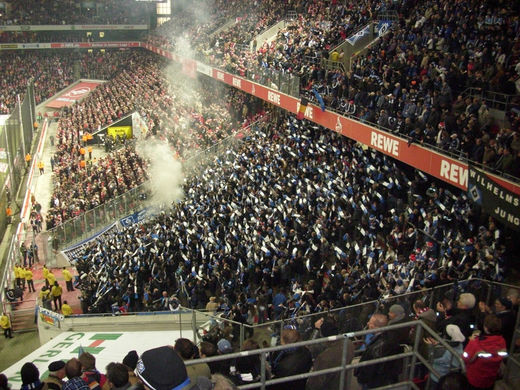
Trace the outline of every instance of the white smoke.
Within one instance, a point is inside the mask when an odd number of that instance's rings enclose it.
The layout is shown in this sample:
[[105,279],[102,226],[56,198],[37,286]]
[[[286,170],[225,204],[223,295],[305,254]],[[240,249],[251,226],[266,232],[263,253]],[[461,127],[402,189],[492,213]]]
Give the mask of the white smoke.
[[149,179],[146,185],[150,191],[151,195],[148,200],[153,206],[170,205],[183,199],[183,186],[184,176],[182,168],[182,163],[176,159],[168,143],[154,139],[150,140],[139,140],[136,146],[136,150],[141,156],[149,161],[148,173]]

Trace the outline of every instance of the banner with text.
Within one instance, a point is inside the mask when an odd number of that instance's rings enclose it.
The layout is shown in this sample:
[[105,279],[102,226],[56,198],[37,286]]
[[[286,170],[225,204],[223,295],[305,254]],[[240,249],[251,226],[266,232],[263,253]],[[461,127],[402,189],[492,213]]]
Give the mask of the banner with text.
[[99,30],[148,30],[148,25],[143,24],[135,25],[128,25],[112,24],[108,25],[103,25],[4,25],[0,26],[0,31],[20,32],[31,31],[69,31],[80,30],[84,31]]
[[[129,351],[134,350],[140,355],[147,350],[169,344],[181,336],[181,331],[146,331],[144,332],[63,332],[50,341],[33,351],[26,349],[30,353],[21,360],[2,371],[7,377],[13,389],[20,389],[22,385],[21,368],[27,362],[33,362],[38,369],[41,378],[47,378],[49,373],[48,366],[51,362],[59,360],[67,361],[72,358],[77,358],[80,351],[90,352],[96,359],[96,366],[102,370],[111,362],[120,361]],[[186,331],[183,336],[186,337]]]
[[506,225],[515,230],[520,231],[520,196],[508,190],[491,179],[486,173],[479,170],[472,166],[469,166],[468,196],[472,201],[476,203],[492,216]]
[[65,42],[43,43],[12,43],[0,44],[0,50],[12,50],[35,49],[92,49],[125,48],[136,48],[141,46],[140,42],[135,42],[125,41],[121,42],[115,41],[110,41],[108,42]]

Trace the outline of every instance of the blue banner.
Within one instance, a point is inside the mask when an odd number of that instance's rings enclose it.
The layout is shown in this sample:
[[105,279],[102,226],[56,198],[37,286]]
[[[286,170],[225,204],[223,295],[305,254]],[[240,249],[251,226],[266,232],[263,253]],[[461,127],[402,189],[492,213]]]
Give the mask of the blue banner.
[[359,31],[353,35],[351,37],[347,38],[347,42],[354,46],[357,41],[361,38],[365,36],[369,35],[370,31],[370,24],[369,24]]
[[380,20],[378,23],[376,30],[376,34],[379,38],[380,37],[386,34],[389,30],[392,24],[392,21],[388,20]]
[[149,213],[150,212],[150,208],[146,208],[144,209],[139,211],[120,219],[120,225],[124,227],[128,227],[139,222],[143,221]]

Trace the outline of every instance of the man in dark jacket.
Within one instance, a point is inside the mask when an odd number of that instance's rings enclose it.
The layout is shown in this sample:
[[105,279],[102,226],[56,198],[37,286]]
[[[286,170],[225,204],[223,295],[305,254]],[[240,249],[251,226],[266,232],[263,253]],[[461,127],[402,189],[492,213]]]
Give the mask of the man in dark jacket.
[[[355,376],[364,389],[374,388],[391,384],[397,383],[401,365],[399,360],[383,363],[379,363],[355,369]],[[376,331],[374,337],[371,339],[361,357],[360,362],[368,361],[393,355],[400,353],[401,349],[398,343],[391,336],[388,332],[382,333]],[[388,324],[388,317],[383,314],[373,314],[368,323],[368,328],[376,330]]]
[[464,293],[459,296],[456,307],[453,311],[451,317],[448,313],[448,311],[444,305],[440,303],[437,304],[437,309],[440,313],[437,325],[438,325],[438,329],[444,330],[450,324],[457,325],[466,338],[469,339],[472,334],[473,330],[470,326],[475,325],[476,321],[475,315],[473,313],[474,308],[476,303],[476,299],[474,295],[470,293]]
[[[343,346],[344,340],[342,339],[331,343],[326,343],[326,349],[317,356],[313,365],[313,371],[317,371],[340,366],[342,361]],[[306,386],[306,390],[337,389],[339,388],[340,380],[340,372],[337,372],[308,378]],[[323,319],[320,328],[321,337],[327,337],[339,334],[338,333],[338,329],[332,318],[328,317]],[[354,346],[351,340],[347,338],[347,355],[346,364],[350,364],[353,358],[354,352]],[[347,375],[345,375],[345,384],[347,384]]]
[[[305,347],[289,348],[280,352],[272,361],[272,372],[274,377],[277,378],[285,377],[299,374],[306,373],[312,368],[312,356],[310,351]],[[284,390],[288,389],[297,390],[305,390],[306,379],[301,379],[282,383],[275,385],[269,386],[269,390]],[[288,345],[301,341],[300,333],[295,329],[283,329],[281,336],[281,345]]]
[[[404,323],[409,322],[410,318],[407,316],[405,311],[402,305],[398,304],[393,304],[389,309],[388,316],[389,320],[388,325],[392,325]],[[390,332],[395,340],[398,344],[408,344],[409,341],[410,327],[405,327],[396,329]]]

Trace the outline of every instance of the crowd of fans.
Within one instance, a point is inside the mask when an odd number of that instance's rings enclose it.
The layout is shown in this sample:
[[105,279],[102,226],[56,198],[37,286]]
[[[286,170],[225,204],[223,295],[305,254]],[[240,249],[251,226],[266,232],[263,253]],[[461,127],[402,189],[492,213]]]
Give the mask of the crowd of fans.
[[[476,310],[476,297],[471,293],[446,295],[436,304],[437,316],[422,298],[414,300],[411,309],[401,303],[395,303],[384,310],[377,310],[371,314],[366,326],[368,332],[365,336],[334,339],[340,332],[340,318],[325,312],[312,325],[312,339],[325,338],[322,342],[306,346],[294,346],[304,335],[293,326],[286,326],[280,333],[279,344],[284,348],[267,353],[263,372],[265,380],[284,378],[309,372],[340,367],[342,363],[351,364],[355,358],[361,363],[402,353],[405,347],[414,345],[416,327],[407,324],[413,319],[420,319],[434,330],[438,330],[444,341],[429,332],[420,340],[419,352],[435,369],[430,373],[421,365],[414,370],[414,382],[420,385],[426,381],[432,382],[430,388],[442,390],[454,389],[467,390],[492,388],[500,375],[500,368],[506,358],[518,309],[518,291],[512,289],[508,294],[497,298],[493,310],[480,301]],[[214,341],[203,340],[198,346],[186,338],[178,338],[174,344],[150,349],[139,354],[134,350],[130,351],[118,362],[112,362],[107,365],[104,373],[96,368],[96,359],[90,352],[80,352],[78,358],[72,358],[66,363],[61,360],[49,363],[47,375],[41,377],[38,368],[31,362],[25,363],[21,369],[22,390],[52,388],[67,389],[183,389],[187,390],[216,389],[232,390],[239,386],[261,382],[263,368],[260,355],[253,352],[261,347],[255,336],[247,339],[238,348],[229,335]],[[366,389],[390,385],[409,378],[402,360],[395,359],[354,368],[353,373],[357,383]],[[301,379],[296,379],[268,386],[271,390],[288,388],[296,390],[338,389],[342,379],[347,387],[355,384],[348,373],[339,371]],[[0,377],[0,389],[10,389],[3,373]],[[396,326],[391,330],[381,331],[384,326]],[[461,364],[465,364],[465,374],[461,373]],[[244,354],[231,356],[234,352],[244,352]],[[198,359],[210,358],[203,362]]]
[[84,134],[93,134],[102,127],[113,123],[138,109],[150,131],[144,137],[156,137],[168,141],[174,154],[183,159],[208,148],[240,128],[243,119],[248,117],[248,105],[244,94],[230,89],[219,89],[216,83],[208,80],[207,88],[186,85],[187,81],[175,75],[178,69],[166,67],[166,62],[155,55],[144,51],[122,51],[107,57],[101,56],[90,70],[102,69],[106,72],[113,71],[115,76],[91,93],[86,99],[64,110],[58,122],[56,136],[56,152],[53,158],[53,168],[57,181],[54,188],[47,220],[47,229],[95,207],[141,184],[146,178],[146,164],[130,147],[111,154],[96,162],[86,156],[87,146],[83,139]]
[[[518,122],[515,110],[508,110],[512,132],[501,138],[503,131],[493,119],[485,99],[464,97],[460,94],[469,87],[485,96],[490,91],[513,95],[517,93],[518,67],[517,17],[516,8],[506,9],[494,3],[451,3],[447,1],[432,1],[419,4],[409,1],[399,5],[376,1],[347,6],[341,2],[303,1],[296,0],[288,2],[236,2],[206,1],[198,8],[177,6],[171,20],[159,27],[148,39],[150,43],[185,54],[177,39],[183,36],[195,53],[196,57],[234,73],[260,78],[262,68],[300,76],[302,93],[313,100],[315,90],[322,96],[326,105],[363,121],[378,125],[410,138],[410,142],[423,142],[481,163],[489,169],[518,176],[519,145],[517,140]],[[388,11],[398,11],[399,20],[393,22],[390,32],[369,49],[368,53],[355,57],[350,71],[326,70],[320,64],[321,58],[327,58],[334,47],[362,26]],[[254,36],[286,17],[286,10],[294,11],[298,17],[287,21],[287,25],[270,44],[255,45]],[[216,28],[234,17],[236,21],[231,27],[213,35]],[[470,15],[468,20],[458,18],[459,13]],[[342,53],[334,53],[334,59],[341,59]],[[209,19],[210,13],[216,16]]]
[[[518,24],[516,8],[507,9],[494,3],[434,1],[418,4],[413,1],[405,2],[400,7],[378,2],[345,8],[341,3],[295,1],[288,7],[298,12],[298,17],[282,30],[271,44],[245,50],[257,32],[255,21],[267,21],[262,27],[271,25],[285,17],[284,13],[267,3],[265,12],[261,3],[256,13],[238,21],[233,27],[207,39],[200,32],[190,40],[199,58],[237,74],[259,76],[259,69],[271,69],[300,76],[302,93],[315,101],[314,88],[323,98],[326,105],[363,121],[375,124],[408,137],[413,142],[424,142],[483,164],[489,169],[501,171],[519,177],[518,167],[519,151],[517,142],[511,144],[512,136],[500,148],[495,141],[500,128],[493,119],[485,99],[458,96],[468,88],[485,97],[489,91],[510,95],[517,95],[518,65]],[[327,71],[319,64],[322,58],[328,59],[333,46],[368,21],[376,19],[379,11],[397,10],[401,18],[391,26],[390,32],[379,40],[367,53],[356,58],[350,71],[332,70]],[[174,37],[180,36],[175,29],[164,29],[162,41],[151,37],[151,42],[174,50]],[[518,133],[517,110],[510,111],[512,129]],[[490,158],[483,158],[483,148],[489,148]],[[480,139],[481,146],[474,148],[474,139]],[[174,16],[169,25],[174,25],[178,22]],[[469,19],[459,18],[460,14],[469,15]],[[335,58],[341,58],[341,53],[335,53]],[[512,107],[519,103],[512,100]]]
[[[116,197],[143,183],[147,179],[146,172],[146,163],[135,151],[132,147],[124,147],[109,155],[94,162],[90,158],[86,161],[81,157],[80,152],[76,150],[77,157],[67,164],[61,164],[54,170],[55,180],[51,202],[51,206],[48,211],[46,221],[46,228],[50,229],[66,220],[73,218],[88,210],[92,209],[107,201]],[[81,168],[80,161],[85,161],[85,167]]]
[[[519,52],[515,38],[518,32],[515,11],[487,6],[477,7],[477,3],[427,2],[414,9],[409,18],[402,21],[370,49],[366,55],[358,57],[353,64],[351,72],[344,75],[336,71],[320,80],[318,90],[328,97],[331,106],[344,111],[350,109],[349,104],[357,107],[355,115],[361,120],[371,122],[410,137],[415,141],[428,143],[450,152],[459,153],[492,169],[497,169],[516,176],[520,174],[514,164],[496,163],[504,153],[512,154],[515,161],[518,157],[518,145],[510,145],[511,139],[499,148],[494,146],[499,130],[484,99],[463,97],[459,94],[467,88],[473,88],[484,95],[487,90],[512,95],[517,94],[516,81],[519,77],[515,68]],[[497,154],[497,158],[484,159],[481,152],[474,153],[474,142],[478,139]],[[459,14],[471,15],[467,18],[459,19]]]
[[[375,332],[362,342],[361,361],[398,353],[401,344],[410,344],[411,332],[378,333],[378,328],[415,317],[422,319],[450,341],[467,364],[467,379],[459,376],[460,386],[487,388],[494,383],[505,348],[512,343],[512,319],[517,306],[517,293],[499,295],[492,309],[479,300],[479,285],[468,281],[473,277],[501,281],[518,248],[507,232],[470,204],[464,195],[327,130],[281,115],[270,123],[257,125],[256,132],[237,148],[215,158],[213,165],[186,179],[184,200],[164,209],[145,222],[100,236],[73,260],[78,268],[84,313],[175,309],[180,302],[193,308],[214,310],[240,323],[255,324],[278,318],[296,320],[279,334],[283,346],[304,338],[358,330],[365,324]],[[174,42],[164,37],[183,28],[186,36],[197,35],[193,47],[210,62],[242,75],[252,65],[300,75],[305,91],[315,87],[329,106],[410,137],[411,142],[424,142],[465,155],[491,168],[518,176],[519,130],[497,128],[483,99],[458,96],[466,86],[515,94],[518,17],[511,10],[441,0],[415,6],[413,1],[403,4],[401,18],[375,46],[354,61],[351,72],[325,71],[316,60],[328,56],[328,50],[383,9],[380,2],[346,7],[336,2],[301,1],[287,2],[261,1],[250,15],[250,2],[215,3],[222,8],[215,20],[194,26],[183,12],[184,24],[164,24],[149,41],[175,50]],[[109,80],[83,101],[65,110],[57,125],[57,154],[52,157],[56,182],[47,219],[48,229],[144,182],[147,163],[129,146],[94,162],[85,155],[83,137],[137,109],[150,129],[148,136],[167,139],[174,153],[184,159],[228,136],[249,113],[243,93],[214,91],[211,83],[188,95],[186,85],[169,79],[165,61],[142,51],[120,51],[80,58],[81,68]],[[0,59],[7,63],[1,107],[6,111],[13,105],[16,91],[27,82],[17,76],[37,72],[36,87],[40,101],[71,82],[73,59],[46,55],[13,53]],[[294,347],[270,357],[270,374],[275,378],[307,372],[313,367],[325,368],[332,357],[337,364],[340,344],[322,351]],[[183,367],[182,361],[232,352],[237,337],[235,328],[228,337],[202,343],[199,351],[189,340],[178,340],[174,348],[146,351],[140,358],[145,366],[159,356]],[[177,371],[170,388],[185,382],[188,377],[201,388],[198,378],[221,373],[237,385],[259,380],[259,360],[250,357],[197,370]],[[465,281],[437,300],[438,318],[424,299],[372,306],[352,317],[326,315],[331,310],[437,286],[459,280]],[[357,380],[367,388],[395,383],[399,371],[393,362],[356,369]],[[273,44],[244,50],[258,33],[278,21],[289,4],[299,16],[280,32]],[[74,359],[56,369],[69,378],[70,385],[81,389],[81,371],[96,371],[89,357],[84,361]],[[117,388],[126,386],[135,365],[114,365],[107,367],[107,379]],[[327,388],[340,377],[332,375],[292,382],[292,388]],[[449,350],[434,362],[439,373],[449,375],[453,360]],[[207,34],[233,15],[239,15],[231,28],[207,39]],[[32,389],[40,379],[31,366],[22,377]],[[299,314],[324,313],[315,323],[297,323]],[[479,353],[484,345],[496,358],[490,364]],[[141,378],[150,389],[159,377],[148,377],[149,370]],[[256,341],[247,339],[243,350],[260,348]],[[422,347],[431,348],[437,340],[425,339]],[[14,23],[22,23],[31,16],[21,14]],[[480,336],[472,336],[471,324],[480,330]],[[486,378],[481,367],[492,364]],[[431,378],[441,386],[445,376]],[[470,19],[455,19],[463,13]]]
[[[35,101],[37,105],[42,103],[47,99],[67,87],[79,77],[108,80],[115,76],[124,64],[126,65],[131,52],[127,51],[111,50],[103,52],[87,52],[75,53],[66,50],[53,52],[39,51],[4,51],[0,57],[0,64],[3,70],[0,80],[0,114],[9,114],[16,103],[16,97],[19,93],[22,101],[25,95],[27,85],[30,80],[34,81],[35,95]],[[79,74],[75,74],[75,65],[79,72]]]
[[58,25],[81,24],[147,24],[149,21],[147,17],[150,14],[149,5],[145,2],[130,0],[98,0],[91,2],[80,3],[70,0],[57,0],[47,1],[43,3],[37,0],[4,1],[5,8],[0,9],[0,25]]
[[[242,318],[240,303],[250,299],[265,307],[261,318],[280,318],[287,312],[277,304],[290,300],[299,291],[314,291],[298,298],[303,313],[362,302],[473,276],[502,281],[504,267],[514,256],[505,232],[492,220],[481,217],[478,210],[471,207],[463,194],[455,194],[439,185],[430,184],[425,176],[405,171],[385,157],[366,151],[333,133],[298,125],[287,119],[275,124],[269,124],[238,151],[230,151],[210,168],[188,180],[185,187],[186,200],[139,226],[132,226],[91,243],[75,260],[83,285],[85,312],[110,312],[113,304],[126,305],[128,311],[168,309],[167,298],[173,294],[194,308],[205,308],[211,296],[217,297],[232,317]],[[278,294],[282,302],[274,300]]]
[[57,53],[25,52],[9,51],[3,52],[0,58],[0,65],[2,68],[2,74],[0,78],[0,115],[8,114],[15,105],[17,101],[17,95],[20,94],[22,101],[30,80],[34,80],[36,105],[42,102],[67,86],[74,81],[73,72],[73,61],[72,57]]

